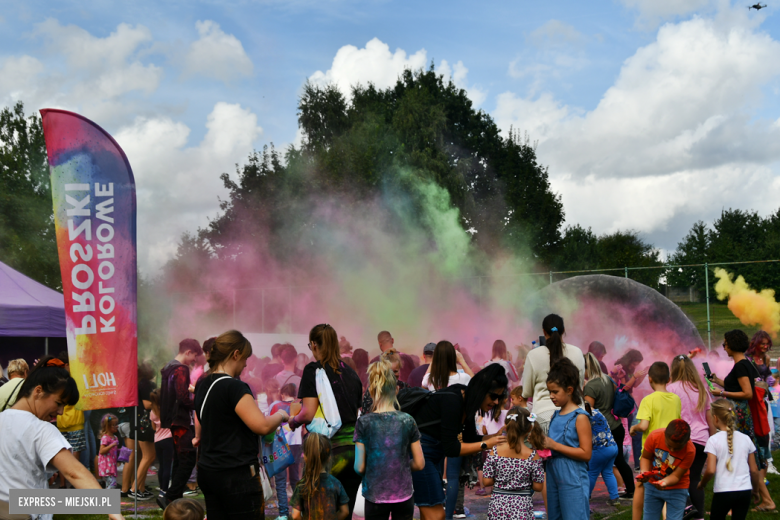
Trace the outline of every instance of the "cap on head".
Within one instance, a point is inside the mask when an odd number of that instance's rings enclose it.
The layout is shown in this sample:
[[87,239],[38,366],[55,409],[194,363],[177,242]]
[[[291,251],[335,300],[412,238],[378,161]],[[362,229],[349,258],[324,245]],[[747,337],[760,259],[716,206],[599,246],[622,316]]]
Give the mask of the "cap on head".
[[428,343],[424,346],[423,353],[425,355],[430,355],[432,356],[436,347],[436,343]]

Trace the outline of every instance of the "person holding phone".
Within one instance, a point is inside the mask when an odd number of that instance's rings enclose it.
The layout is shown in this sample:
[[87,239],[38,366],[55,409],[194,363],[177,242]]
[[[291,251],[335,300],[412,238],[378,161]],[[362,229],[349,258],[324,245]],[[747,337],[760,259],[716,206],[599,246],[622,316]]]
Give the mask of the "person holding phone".
[[[727,398],[733,402],[737,430],[749,436],[756,448],[756,462],[759,472],[766,470],[767,466],[766,460],[755,435],[754,420],[749,404],[755,391],[755,379],[759,377],[759,373],[745,355],[750,345],[749,339],[743,331],[736,329],[725,333],[723,347],[728,356],[734,360],[734,366],[728,375],[722,380],[713,373],[710,380],[723,388],[711,391],[714,396]],[[758,489],[753,490],[761,495],[761,503],[757,506],[756,511],[774,511],[776,507],[762,477],[758,483]]]

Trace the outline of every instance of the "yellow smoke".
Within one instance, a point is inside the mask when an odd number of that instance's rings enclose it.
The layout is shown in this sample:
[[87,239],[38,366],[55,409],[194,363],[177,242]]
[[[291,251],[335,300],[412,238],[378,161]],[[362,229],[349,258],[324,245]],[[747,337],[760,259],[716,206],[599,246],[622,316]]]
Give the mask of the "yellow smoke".
[[719,280],[715,287],[718,300],[728,299],[728,307],[744,326],[760,325],[763,330],[771,334],[774,339],[780,329],[780,304],[775,299],[775,291],[771,289],[765,289],[759,292],[751,288],[740,274],[734,282],[732,273],[728,273],[725,269],[715,268],[715,275]]

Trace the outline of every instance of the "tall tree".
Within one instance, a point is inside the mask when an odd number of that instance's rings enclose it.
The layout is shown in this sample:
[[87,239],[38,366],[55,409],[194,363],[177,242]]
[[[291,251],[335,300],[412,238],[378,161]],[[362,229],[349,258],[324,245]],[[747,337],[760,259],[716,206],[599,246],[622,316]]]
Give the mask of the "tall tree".
[[52,288],[61,290],[61,278],[57,253],[47,156],[40,117],[36,115],[25,117],[23,102],[19,101],[13,108],[5,107],[0,112],[0,260],[39,282]]

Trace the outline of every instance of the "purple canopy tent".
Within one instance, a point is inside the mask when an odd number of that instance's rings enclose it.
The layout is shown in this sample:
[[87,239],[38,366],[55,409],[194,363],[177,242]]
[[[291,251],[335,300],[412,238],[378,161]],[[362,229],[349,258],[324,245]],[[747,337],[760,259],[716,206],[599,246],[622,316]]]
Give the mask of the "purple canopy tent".
[[[0,262],[0,343],[15,351],[13,355],[21,354],[18,349],[31,341],[22,341],[21,338],[42,338],[45,343],[44,354],[49,352],[48,338],[64,338],[66,334],[64,302],[63,295],[27,277],[21,273]],[[20,338],[12,342],[13,346],[1,339]],[[22,357],[40,356],[40,351]],[[64,346],[67,342],[63,339],[56,342]],[[3,354],[10,355],[10,351]]]

